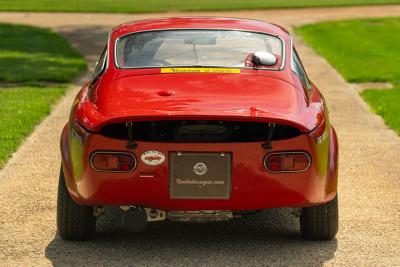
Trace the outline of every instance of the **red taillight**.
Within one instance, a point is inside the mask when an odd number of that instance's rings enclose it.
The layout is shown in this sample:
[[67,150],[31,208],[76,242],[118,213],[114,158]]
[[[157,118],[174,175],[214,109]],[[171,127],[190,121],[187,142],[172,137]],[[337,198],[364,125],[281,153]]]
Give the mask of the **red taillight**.
[[90,163],[93,169],[97,171],[116,172],[128,172],[133,171],[136,167],[136,159],[133,155],[129,153],[117,152],[96,152],[91,156]]
[[310,157],[307,153],[303,152],[286,152],[284,153],[272,153],[266,156],[264,161],[264,165],[267,171],[275,173],[280,172],[301,172],[306,171],[309,167],[311,163]]

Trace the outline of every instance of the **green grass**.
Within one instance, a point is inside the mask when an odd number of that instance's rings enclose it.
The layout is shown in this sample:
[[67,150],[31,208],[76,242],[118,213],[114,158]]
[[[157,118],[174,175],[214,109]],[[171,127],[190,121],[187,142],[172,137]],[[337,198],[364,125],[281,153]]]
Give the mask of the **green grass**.
[[373,110],[379,115],[383,117],[386,124],[395,130],[400,134],[400,104],[399,106],[400,98],[400,86],[392,90],[367,90],[362,93],[363,98],[367,101]]
[[8,158],[20,144],[26,135],[28,135],[41,120],[45,115],[49,114],[51,105],[65,92],[66,87],[57,87],[53,88],[45,87],[19,87],[17,88],[0,88],[0,168],[2,167]]
[[40,82],[69,82],[86,68],[86,63],[80,54],[70,47],[67,41],[59,35],[47,29],[38,28],[27,26],[4,24],[0,24],[0,82],[27,82],[31,83]]
[[400,80],[400,18],[388,18],[386,19],[371,19],[321,23],[313,25],[306,25],[295,30],[301,35],[307,43],[311,45],[316,51],[322,55],[350,82],[369,82],[382,81],[399,82]]
[[383,19],[369,19],[329,22],[299,27],[296,31],[302,35],[305,41],[309,44],[319,53],[323,56],[350,82],[391,82],[394,86],[394,90],[366,90],[361,95],[369,104],[374,112],[382,116],[386,124],[397,131],[400,135],[400,90],[400,18],[387,18]]
[[134,0],[71,0],[67,1],[53,0],[0,0],[0,10],[7,11],[38,11],[95,12],[141,13],[173,11],[228,10],[251,9],[288,8],[311,7],[339,6],[358,5],[381,4],[399,4],[400,0],[284,0],[249,0],[245,1],[241,0],[184,0],[148,0],[144,1]]
[[[35,126],[50,112],[52,104],[56,102],[66,91],[68,87],[65,83],[69,83],[86,68],[86,64],[82,56],[70,46],[65,39],[50,30],[20,25],[0,24],[0,168],[4,166],[7,160],[18,147],[26,136],[31,133]],[[57,84],[51,87],[41,87],[36,85],[44,82],[51,82]]]

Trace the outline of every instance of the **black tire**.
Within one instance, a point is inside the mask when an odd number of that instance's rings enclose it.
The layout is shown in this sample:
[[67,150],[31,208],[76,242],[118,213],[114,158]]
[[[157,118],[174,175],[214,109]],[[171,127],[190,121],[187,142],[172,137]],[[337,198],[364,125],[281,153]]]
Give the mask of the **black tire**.
[[338,201],[336,196],[333,200],[321,205],[303,208],[301,214],[300,219],[300,223],[301,233],[304,238],[312,240],[329,240],[333,239],[338,231]]
[[65,180],[62,168],[61,169],[59,179],[58,191],[57,208],[57,230],[60,237],[65,240],[84,240],[90,238],[94,234],[96,221],[94,215],[94,211],[93,207],[78,205],[71,197],[66,186]]

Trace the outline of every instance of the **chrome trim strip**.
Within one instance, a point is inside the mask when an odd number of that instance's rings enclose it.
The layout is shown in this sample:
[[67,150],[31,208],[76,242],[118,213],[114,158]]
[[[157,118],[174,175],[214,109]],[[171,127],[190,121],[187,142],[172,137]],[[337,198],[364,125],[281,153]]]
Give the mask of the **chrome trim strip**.
[[308,81],[308,85],[305,85],[302,80],[300,76],[296,71],[294,67],[294,48],[293,39],[292,35],[290,35],[291,49],[291,59],[290,57],[291,63],[291,68],[292,70],[299,79],[301,83],[304,87],[305,88],[309,91],[311,90],[311,83],[304,67],[305,66],[301,66],[303,69],[305,74]]
[[290,43],[291,55],[290,59],[291,63],[291,68],[294,73],[296,73],[294,67],[294,63],[293,54],[294,49],[293,38],[291,34],[290,36]]
[[[136,168],[138,163],[137,160],[136,156],[134,154],[127,152],[109,151],[96,151],[92,153],[89,160],[90,165],[94,171],[101,172],[118,173],[126,173],[133,172]],[[92,162],[95,155],[98,154],[122,154],[131,156],[134,160],[134,166],[131,170],[127,171],[111,171],[101,170],[94,167]]]
[[154,69],[166,67],[170,68],[189,67],[197,67],[193,65],[185,66],[152,66],[130,67],[122,67],[118,65],[117,59],[116,54],[117,56],[117,45],[120,39],[126,36],[135,34],[139,33],[159,31],[188,30],[204,30],[227,31],[239,31],[244,32],[257,33],[267,35],[278,38],[281,42],[282,46],[282,65],[278,68],[259,68],[243,67],[221,66],[200,66],[203,67],[230,68],[235,68],[255,70],[260,70],[279,71],[284,69],[286,60],[286,43],[284,39],[277,35],[272,34],[259,31],[254,31],[239,29],[231,29],[209,28],[172,28],[168,29],[159,29],[147,30],[132,32],[119,36],[114,43],[114,47],[113,52],[114,52],[113,59],[115,67],[119,69]]
[[108,51],[110,47],[111,37],[111,35],[112,31],[110,30],[108,34],[107,41],[106,55],[107,57],[106,62],[106,66],[104,70],[105,71],[107,70],[109,66],[109,62],[110,58],[109,55],[110,53]]
[[[282,62],[281,67],[277,70],[283,70],[285,68],[286,62],[286,44],[285,40],[284,40],[278,36],[276,35],[277,38],[281,40],[282,44]],[[292,43],[292,40],[289,41]],[[290,36],[291,38],[291,35]]]
[[110,60],[109,53],[111,31],[109,31],[107,39],[106,46],[102,51],[100,55],[100,59],[102,58],[103,52],[104,54],[105,59],[101,67],[101,71],[96,75],[96,70],[100,62],[99,61],[95,64],[92,76],[92,79],[95,79],[99,77],[108,69],[109,65],[109,58]]
[[[273,152],[268,154],[264,157],[264,161],[263,163],[264,167],[268,172],[276,174],[283,173],[298,173],[307,171],[311,165],[311,159],[310,155],[306,152],[302,151],[286,151],[284,152]],[[267,167],[266,163],[268,159],[269,158],[274,155],[281,155],[283,154],[303,154],[307,156],[308,160],[308,164],[306,168],[300,171],[272,171]]]

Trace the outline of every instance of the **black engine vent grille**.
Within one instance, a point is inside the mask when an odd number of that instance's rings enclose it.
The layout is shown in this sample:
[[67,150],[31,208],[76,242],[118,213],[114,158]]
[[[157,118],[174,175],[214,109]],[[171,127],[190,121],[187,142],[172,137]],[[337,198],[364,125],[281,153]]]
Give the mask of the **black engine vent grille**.
[[[268,123],[231,121],[195,120],[170,120],[166,121],[155,121],[133,122],[133,132],[134,140],[140,141],[159,142],[261,142],[266,140],[268,131]],[[128,140],[128,132],[124,122],[116,124],[111,124],[104,127],[99,131],[101,135],[111,138],[124,140]],[[273,133],[272,140],[280,140],[292,138],[300,135],[300,131],[294,127],[276,124]]]

